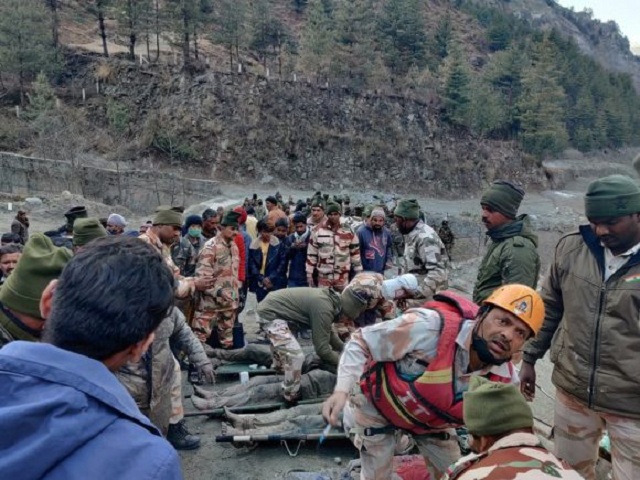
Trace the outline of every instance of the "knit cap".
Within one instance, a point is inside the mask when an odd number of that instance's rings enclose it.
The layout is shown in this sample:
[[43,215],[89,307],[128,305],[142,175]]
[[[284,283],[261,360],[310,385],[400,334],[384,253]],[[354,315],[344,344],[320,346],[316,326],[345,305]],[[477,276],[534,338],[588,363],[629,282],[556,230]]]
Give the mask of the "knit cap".
[[40,305],[40,300],[43,292],[51,280],[58,278],[65,266],[72,256],[72,252],[65,247],[55,247],[50,238],[40,233],[34,233],[24,247],[23,253],[15,269],[0,289],[0,302],[11,309],[41,320]]
[[525,193],[521,188],[510,182],[502,180],[497,180],[483,194],[480,201],[481,205],[487,205],[495,211],[501,213],[508,218],[512,219],[516,218],[518,209],[524,197]]
[[161,206],[156,209],[156,213],[153,220],[153,225],[168,225],[180,227],[182,226],[182,214],[171,207],[167,206]]
[[585,215],[590,218],[595,218],[618,217],[632,214],[640,212],[640,188],[635,181],[628,177],[621,175],[612,175],[595,180],[588,186],[585,198]]
[[418,201],[415,199],[404,199],[399,201],[394,211],[394,215],[407,219],[413,220],[419,218],[420,208]]
[[465,425],[470,433],[475,436],[482,436],[497,435],[509,432],[513,430],[533,427],[533,413],[516,385],[493,382],[481,376],[476,375],[471,377],[468,393],[464,393],[463,412]]
[[378,206],[378,207],[373,208],[369,216],[370,218],[373,217],[380,217],[385,218],[386,216],[384,211],[383,208]]
[[331,202],[327,204],[326,212],[327,214],[334,213],[341,213],[341,208],[339,204],[334,202]]
[[127,223],[125,217],[116,213],[111,213],[107,219],[107,223],[110,224],[122,227],[123,228],[127,226]]
[[80,247],[85,245],[91,241],[98,238],[106,237],[108,233],[97,218],[80,218],[75,221],[73,228],[73,238],[72,240],[73,246]]
[[293,219],[293,223],[305,223],[305,225],[307,221],[307,217],[301,212],[296,212],[294,215]]

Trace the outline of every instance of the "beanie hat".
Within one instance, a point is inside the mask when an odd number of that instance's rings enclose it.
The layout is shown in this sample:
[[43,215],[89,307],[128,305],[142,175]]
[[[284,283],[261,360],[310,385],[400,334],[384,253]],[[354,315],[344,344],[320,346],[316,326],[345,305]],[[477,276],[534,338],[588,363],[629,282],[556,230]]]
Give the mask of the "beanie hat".
[[404,199],[399,201],[394,211],[394,215],[407,219],[413,220],[419,218],[420,208],[417,200],[413,199]]
[[630,178],[622,175],[611,175],[606,177],[595,180],[588,186],[585,198],[585,215],[592,218],[613,217],[618,217],[640,212],[640,189],[636,182]]
[[301,212],[298,212],[294,214],[293,221],[294,225],[296,223],[305,223],[305,225],[307,221],[307,217]]
[[248,214],[242,206],[238,206],[233,209],[233,211],[240,214],[239,218],[238,219],[238,223],[241,225],[245,224],[247,219]]
[[533,427],[533,415],[529,406],[517,387],[511,384],[492,382],[483,377],[476,375],[471,377],[469,389],[464,395],[463,408],[464,423],[470,433],[475,436],[486,436],[503,434],[518,429]]
[[365,299],[352,289],[346,288],[341,294],[342,313],[344,314],[353,320],[359,317],[364,311],[366,309],[367,303],[366,299]]
[[107,223],[110,224],[122,227],[123,228],[127,226],[126,218],[121,215],[115,213],[111,213],[107,219]]
[[515,219],[519,206],[523,199],[525,194],[524,190],[510,182],[502,180],[497,180],[483,194],[480,201],[481,205],[487,205],[496,211],[511,219]]
[[370,217],[380,217],[385,218],[386,215],[385,214],[384,210],[380,207],[377,207],[373,208],[369,216]]
[[393,300],[397,298],[397,293],[400,293],[400,289],[404,289],[411,293],[414,293],[418,291],[418,281],[414,274],[405,274],[395,278],[382,281],[382,293],[384,298],[388,300]]
[[327,214],[334,213],[341,213],[341,210],[340,205],[334,202],[329,202],[327,205],[326,212]]
[[94,218],[80,218],[74,223],[73,230],[73,235],[72,242],[73,246],[80,247],[85,245],[94,239],[101,238],[108,236],[107,232],[98,219]]
[[11,309],[35,318],[41,318],[40,307],[40,300],[43,292],[51,280],[58,278],[65,266],[72,256],[72,252],[66,248],[54,246],[51,239],[40,233],[34,233],[24,247],[23,253],[15,269],[6,281],[0,290],[0,302]]
[[184,225],[187,229],[191,226],[194,225],[198,225],[202,226],[203,225],[203,221],[201,216],[199,215],[189,215],[185,220]]
[[170,207],[166,206],[156,208],[156,213],[152,222],[153,225],[167,225],[181,227],[182,225],[182,214]]
[[322,200],[321,198],[314,198],[311,205],[312,208],[316,207],[324,210],[325,208],[325,204]]
[[275,227],[283,227],[287,228],[289,227],[289,223],[287,218],[283,217],[278,219],[277,219],[275,223]]
[[233,211],[229,211],[224,214],[224,215],[221,222],[219,223],[223,226],[232,226],[238,228],[239,224],[240,213]]

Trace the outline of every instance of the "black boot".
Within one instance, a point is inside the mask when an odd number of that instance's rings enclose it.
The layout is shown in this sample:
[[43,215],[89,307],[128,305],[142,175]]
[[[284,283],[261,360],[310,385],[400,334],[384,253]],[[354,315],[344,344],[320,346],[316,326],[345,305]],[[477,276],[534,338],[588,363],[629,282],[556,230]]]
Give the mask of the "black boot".
[[187,429],[184,418],[183,420],[176,424],[170,424],[168,430],[167,439],[176,450],[192,450],[200,447],[200,438],[196,435],[191,434]]

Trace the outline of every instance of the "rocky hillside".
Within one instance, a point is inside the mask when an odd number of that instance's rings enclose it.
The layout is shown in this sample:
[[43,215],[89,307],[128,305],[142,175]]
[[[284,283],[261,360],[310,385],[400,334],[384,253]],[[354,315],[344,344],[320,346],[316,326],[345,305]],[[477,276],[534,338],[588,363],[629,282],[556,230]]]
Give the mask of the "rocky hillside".
[[640,55],[640,46],[636,45],[635,55],[627,38],[622,35],[616,23],[611,21],[605,23],[593,18],[589,12],[578,12],[562,7],[553,0],[474,0],[478,3],[494,6],[514,15],[537,29],[549,30],[554,29],[575,41],[581,51],[593,58],[610,71],[630,74],[633,78],[636,89],[640,92]]

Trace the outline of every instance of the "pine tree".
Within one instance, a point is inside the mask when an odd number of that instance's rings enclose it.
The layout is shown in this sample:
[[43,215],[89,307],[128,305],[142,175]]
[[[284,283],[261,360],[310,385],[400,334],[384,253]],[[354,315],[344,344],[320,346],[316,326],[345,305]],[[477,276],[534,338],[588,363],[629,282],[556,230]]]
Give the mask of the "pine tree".
[[384,6],[378,22],[379,35],[386,65],[396,76],[405,75],[411,67],[424,68],[426,54],[426,34],[424,22],[421,13],[424,8],[424,0],[388,0]]
[[444,118],[449,122],[455,125],[464,126],[468,126],[470,102],[470,75],[469,68],[459,48],[454,47],[451,54],[443,66],[443,70],[445,74],[444,95]]
[[332,48],[335,44],[333,22],[323,0],[310,0],[307,10],[308,15],[306,24],[302,33],[301,48],[301,62],[304,68],[309,71],[313,71],[320,76],[326,76],[329,70],[332,53]]
[[373,36],[375,24],[375,10],[372,0],[340,0],[335,11],[336,32],[335,39],[335,49],[333,57],[333,71],[340,78],[347,81],[350,86],[357,91],[361,90],[369,84],[369,78],[374,67],[376,58],[375,43]]
[[569,137],[564,122],[564,111],[566,104],[565,94],[558,81],[556,55],[550,40],[546,36],[541,42],[533,45],[532,52],[531,64],[524,68],[522,82],[522,93],[519,103],[523,148],[528,152],[538,156],[560,153],[567,146]]
[[247,35],[245,29],[245,24],[247,13],[247,6],[245,0],[221,0],[217,5],[217,13],[214,18],[217,25],[216,31],[214,35],[214,41],[223,44],[228,50],[230,71],[234,71],[234,54],[235,56],[235,61],[239,62],[240,49],[245,46]]
[[39,72],[52,73],[57,71],[56,52],[52,45],[51,31],[48,22],[48,13],[43,2],[36,0],[1,0],[0,5],[0,69],[5,72],[16,74],[18,78],[22,102],[24,105],[24,92],[26,83]]

